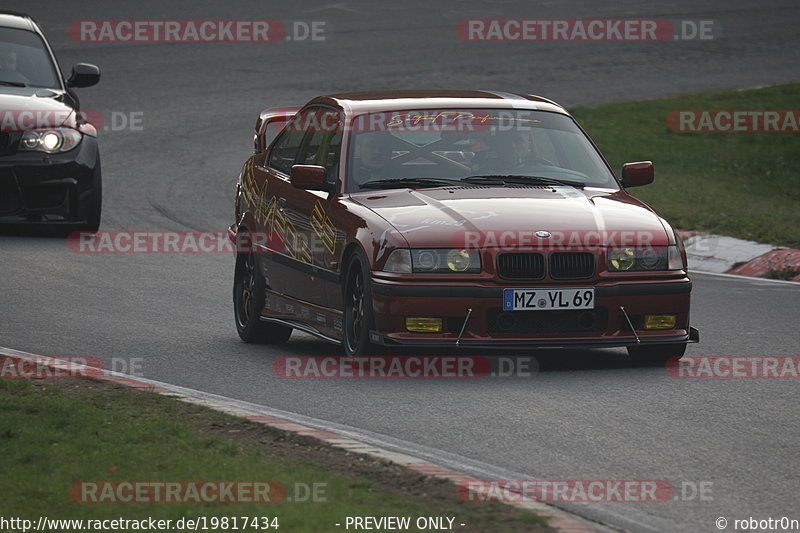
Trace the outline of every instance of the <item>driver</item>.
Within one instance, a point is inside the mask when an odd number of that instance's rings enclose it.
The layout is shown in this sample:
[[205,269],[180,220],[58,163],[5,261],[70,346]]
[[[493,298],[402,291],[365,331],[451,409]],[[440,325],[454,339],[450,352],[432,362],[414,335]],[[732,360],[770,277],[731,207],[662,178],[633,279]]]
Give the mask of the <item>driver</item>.
[[553,165],[548,161],[535,155],[533,149],[532,135],[530,130],[517,129],[507,132],[498,132],[496,136],[488,139],[489,149],[482,153],[479,162],[479,171],[508,172],[525,170],[534,165]]
[[509,132],[496,136],[496,147],[506,169],[518,169],[526,167],[532,163],[536,163],[538,159],[534,154],[532,148],[531,132],[527,130],[513,130]]
[[511,161],[514,166],[519,166],[531,161],[535,158],[532,151],[531,138],[530,132],[526,131],[514,131],[510,137],[509,143],[511,150]]
[[20,84],[27,85],[31,82],[25,75],[17,70],[19,66],[17,50],[5,48],[0,50],[0,80],[13,84]]

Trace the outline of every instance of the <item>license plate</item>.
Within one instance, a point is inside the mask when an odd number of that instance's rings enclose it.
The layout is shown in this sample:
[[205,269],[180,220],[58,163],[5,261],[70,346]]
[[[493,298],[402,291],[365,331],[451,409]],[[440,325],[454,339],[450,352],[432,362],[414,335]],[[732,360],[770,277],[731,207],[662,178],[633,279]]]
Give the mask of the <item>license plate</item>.
[[569,288],[559,289],[537,288],[526,288],[524,289],[503,289],[503,311],[526,310],[555,310],[594,309],[594,288]]

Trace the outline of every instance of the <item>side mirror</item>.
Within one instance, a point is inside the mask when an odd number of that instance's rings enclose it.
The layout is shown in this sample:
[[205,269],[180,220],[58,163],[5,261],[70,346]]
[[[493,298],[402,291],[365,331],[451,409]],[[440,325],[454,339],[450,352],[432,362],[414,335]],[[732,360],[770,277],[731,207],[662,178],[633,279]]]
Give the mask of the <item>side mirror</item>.
[[651,161],[625,163],[622,167],[622,177],[621,184],[625,188],[648,185],[654,181],[654,167]]
[[100,78],[100,70],[96,65],[85,63],[77,63],[72,66],[72,72],[70,77],[67,81],[67,87],[86,87],[94,85],[98,83]]
[[297,189],[327,191],[328,189],[326,170],[324,167],[316,165],[293,165],[291,169],[290,182]]

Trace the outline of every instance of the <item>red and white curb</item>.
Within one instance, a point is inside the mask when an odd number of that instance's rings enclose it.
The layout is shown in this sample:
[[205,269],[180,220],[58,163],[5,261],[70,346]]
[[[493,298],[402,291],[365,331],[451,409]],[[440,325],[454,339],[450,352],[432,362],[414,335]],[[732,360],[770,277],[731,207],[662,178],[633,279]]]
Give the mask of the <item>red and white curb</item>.
[[[763,254],[749,261],[743,265],[735,267],[729,270],[727,273],[755,277],[763,277],[770,271],[782,271],[791,269],[795,271],[800,271],[800,250],[782,248],[784,249],[776,249]],[[790,278],[790,281],[800,282],[800,274]]]
[[[678,236],[684,240],[690,270],[702,272],[724,273],[754,277],[765,277],[769,271],[800,270],[800,250],[780,247],[725,236],[678,230]],[[800,282],[800,273],[790,281]]]
[[[134,388],[143,389],[231,415],[274,428],[323,441],[334,447],[397,464],[431,477],[448,480],[455,484],[480,480],[440,466],[414,456],[385,449],[333,432],[311,427],[277,416],[266,416],[242,406],[241,402],[166,383],[83,365],[53,357],[41,356],[0,346],[0,355],[21,361],[28,361],[42,367],[97,381],[107,382]],[[501,502],[519,508],[532,511],[549,519],[549,526],[563,533],[611,533],[615,530],[539,502]]]

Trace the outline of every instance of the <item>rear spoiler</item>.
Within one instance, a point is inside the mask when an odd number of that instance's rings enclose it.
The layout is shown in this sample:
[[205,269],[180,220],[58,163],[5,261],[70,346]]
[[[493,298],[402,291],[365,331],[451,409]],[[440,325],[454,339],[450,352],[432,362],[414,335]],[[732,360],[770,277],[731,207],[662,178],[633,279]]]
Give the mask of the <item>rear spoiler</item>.
[[260,113],[255,126],[254,147],[255,153],[263,152],[271,143],[286,124],[302,108],[299,106],[292,106],[288,107],[276,107],[265,109]]

